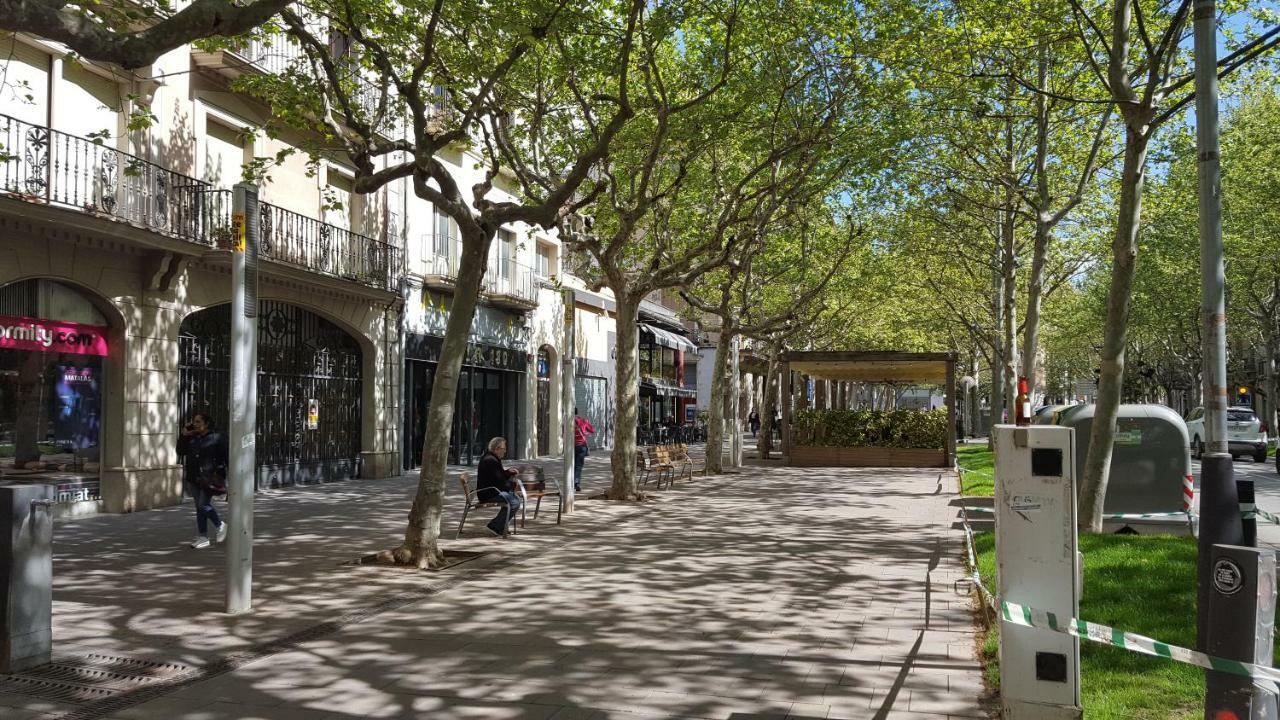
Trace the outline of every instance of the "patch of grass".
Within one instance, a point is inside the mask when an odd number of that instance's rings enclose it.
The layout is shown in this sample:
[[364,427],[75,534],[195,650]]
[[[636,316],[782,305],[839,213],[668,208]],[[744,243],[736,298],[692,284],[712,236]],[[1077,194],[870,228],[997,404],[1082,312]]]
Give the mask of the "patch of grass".
[[992,496],[994,492],[994,479],[993,474],[994,460],[992,451],[984,445],[964,445],[957,448],[957,461],[962,471],[962,494],[978,496]]
[[[1082,618],[1184,647],[1195,647],[1196,539],[1188,537],[1113,535],[1082,535],[1079,546],[1084,558],[1084,593],[1079,614]],[[1185,720],[1203,717],[1203,672],[1198,668],[1086,641],[1081,642],[1082,702],[1086,717],[1144,720],[1168,719]],[[984,584],[994,593],[996,577],[994,534],[987,532],[976,534],[975,547]],[[988,679],[998,684],[998,628],[988,631],[981,648]]]

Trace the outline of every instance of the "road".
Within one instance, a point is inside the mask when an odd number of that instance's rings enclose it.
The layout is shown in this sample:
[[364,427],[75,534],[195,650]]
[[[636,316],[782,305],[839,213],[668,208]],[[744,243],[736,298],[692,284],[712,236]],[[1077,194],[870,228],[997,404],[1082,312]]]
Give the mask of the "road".
[[[1261,508],[1280,516],[1280,474],[1277,474],[1274,458],[1268,458],[1267,463],[1255,463],[1248,459],[1242,458],[1234,463],[1235,478],[1240,479],[1252,479],[1255,483],[1256,504]],[[1259,522],[1258,529],[1259,544],[1265,544],[1276,549],[1280,549],[1280,525]],[[1200,462],[1192,459],[1192,464],[1195,480],[1197,511],[1200,494]]]

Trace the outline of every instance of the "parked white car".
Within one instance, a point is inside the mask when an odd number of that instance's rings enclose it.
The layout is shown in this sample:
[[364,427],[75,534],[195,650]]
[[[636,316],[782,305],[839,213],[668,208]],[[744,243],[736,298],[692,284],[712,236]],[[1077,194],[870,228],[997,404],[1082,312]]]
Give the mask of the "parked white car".
[[[1227,411],[1227,428],[1228,450],[1234,460],[1243,455],[1250,455],[1255,462],[1265,462],[1267,457],[1267,429],[1250,407],[1230,407]],[[1200,458],[1205,450],[1204,407],[1197,407],[1185,418],[1193,457]]]

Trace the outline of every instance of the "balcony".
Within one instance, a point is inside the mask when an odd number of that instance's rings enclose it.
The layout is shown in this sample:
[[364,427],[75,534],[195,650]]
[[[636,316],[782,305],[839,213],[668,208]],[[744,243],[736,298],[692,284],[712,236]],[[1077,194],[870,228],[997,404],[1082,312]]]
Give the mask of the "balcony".
[[[0,196],[37,204],[59,207],[122,223],[190,243],[224,249],[229,248],[232,197],[230,190],[215,190],[207,183],[90,140],[0,114]],[[264,258],[326,276],[341,278],[390,292],[398,292],[402,269],[402,250],[390,244],[261,202],[260,225]]]
[[296,60],[305,56],[304,50],[282,33],[265,39],[254,39],[242,41],[229,48],[214,50],[193,49],[192,58],[197,66],[211,70],[232,80],[248,73],[261,75],[282,73]]
[[204,244],[208,243],[202,207],[203,199],[211,187],[207,183],[166,169],[153,163],[94,141],[0,114],[0,193],[28,202],[66,208],[146,229],[174,238]]
[[531,310],[536,308],[538,287],[534,273],[530,267],[507,260],[491,264],[483,279],[482,291],[489,303],[495,306],[521,310]]
[[[260,201],[259,206],[259,223],[262,258],[310,272],[351,281],[370,287],[397,293],[402,272],[402,250],[394,245]],[[214,245],[221,248],[229,247],[231,230],[231,191],[216,191],[207,204],[211,215],[210,230]]]
[[426,250],[424,260],[425,266],[423,270],[423,286],[439,290],[451,290],[456,286],[458,271],[458,240],[450,236],[429,234],[423,236],[422,245]]

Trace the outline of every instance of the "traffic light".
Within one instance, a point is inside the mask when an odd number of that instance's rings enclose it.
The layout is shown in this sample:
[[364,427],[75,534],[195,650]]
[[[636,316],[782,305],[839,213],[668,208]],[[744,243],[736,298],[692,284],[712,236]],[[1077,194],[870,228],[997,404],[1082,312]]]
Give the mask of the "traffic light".
[[1242,386],[1237,387],[1236,405],[1241,406],[1246,406],[1250,405],[1249,391],[1248,387]]

